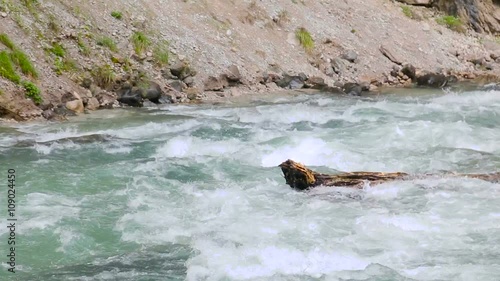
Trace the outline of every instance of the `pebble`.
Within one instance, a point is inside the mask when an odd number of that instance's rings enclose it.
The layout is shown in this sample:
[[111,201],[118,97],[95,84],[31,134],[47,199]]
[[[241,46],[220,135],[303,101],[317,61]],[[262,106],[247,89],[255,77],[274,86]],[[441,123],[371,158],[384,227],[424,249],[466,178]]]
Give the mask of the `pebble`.
[[7,17],[7,13],[6,12],[2,12],[1,15],[3,18]]

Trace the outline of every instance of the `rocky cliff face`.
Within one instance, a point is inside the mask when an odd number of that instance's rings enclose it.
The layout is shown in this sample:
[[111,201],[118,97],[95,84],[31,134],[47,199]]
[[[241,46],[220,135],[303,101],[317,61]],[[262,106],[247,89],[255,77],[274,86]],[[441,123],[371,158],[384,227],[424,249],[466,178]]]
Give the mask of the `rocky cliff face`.
[[484,32],[496,34],[500,34],[500,0],[436,0],[434,4],[437,7],[448,14],[457,16],[469,23],[476,32]]

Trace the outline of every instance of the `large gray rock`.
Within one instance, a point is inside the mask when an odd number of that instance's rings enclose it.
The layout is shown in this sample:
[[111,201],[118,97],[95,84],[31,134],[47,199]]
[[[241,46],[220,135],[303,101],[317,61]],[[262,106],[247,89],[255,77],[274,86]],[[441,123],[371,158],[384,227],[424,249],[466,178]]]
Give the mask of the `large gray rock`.
[[354,96],[360,96],[363,90],[362,86],[360,84],[356,83],[345,83],[342,89],[346,94]]
[[446,76],[440,73],[426,73],[422,75],[417,77],[417,85],[426,87],[437,88],[441,88],[445,87],[448,83],[448,80]]
[[144,99],[143,98],[143,92],[144,90],[138,87],[133,87],[132,89],[128,89],[123,91],[117,100],[121,103],[127,105],[135,107],[142,107]]
[[299,75],[292,75],[284,74],[282,78],[278,81],[276,83],[279,87],[289,89],[299,89],[303,88],[305,84],[305,80],[303,76]]

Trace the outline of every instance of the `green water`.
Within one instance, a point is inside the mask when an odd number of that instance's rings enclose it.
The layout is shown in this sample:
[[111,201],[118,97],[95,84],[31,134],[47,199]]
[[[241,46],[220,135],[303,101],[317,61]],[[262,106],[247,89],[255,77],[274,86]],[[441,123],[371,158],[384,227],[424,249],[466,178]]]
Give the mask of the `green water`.
[[3,175],[0,221],[0,260],[7,261],[7,170],[16,169],[16,274],[9,273],[5,262],[0,269],[0,280],[392,280],[500,280],[500,185],[478,180],[440,176],[404,182],[394,182],[358,190],[344,188],[320,187],[308,192],[296,192],[286,186],[277,165],[289,157],[324,172],[367,170],[372,171],[402,171],[415,174],[448,171],[475,173],[500,171],[500,93],[495,91],[454,93],[415,91],[359,98],[299,93],[276,96],[261,96],[214,105],[168,106],[158,109],[125,109],[97,112],[62,123],[4,123],[0,125],[0,171]]

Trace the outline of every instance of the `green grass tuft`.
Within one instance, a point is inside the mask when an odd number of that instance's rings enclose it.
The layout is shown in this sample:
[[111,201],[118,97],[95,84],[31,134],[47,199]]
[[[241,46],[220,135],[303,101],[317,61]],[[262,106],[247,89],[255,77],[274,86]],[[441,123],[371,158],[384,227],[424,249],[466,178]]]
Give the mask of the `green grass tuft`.
[[29,81],[23,81],[22,84],[26,91],[25,96],[33,100],[37,105],[41,104],[43,102],[42,98],[40,94],[41,92],[39,88],[33,83]]
[[77,64],[74,60],[69,59],[65,58],[57,57],[55,61],[54,62],[54,71],[57,75],[61,75],[65,72],[70,72],[75,70],[78,69]]
[[91,52],[90,48],[87,45],[82,38],[78,37],[77,42],[78,47],[81,54],[88,57],[89,55],[90,57]]
[[167,65],[169,61],[169,57],[170,55],[168,47],[168,43],[167,41],[163,41],[154,48],[153,53],[153,57],[156,63],[161,66]]
[[306,51],[307,52],[311,52],[314,48],[314,41],[310,33],[303,27],[299,28],[298,28],[295,33],[296,37],[299,41],[301,45]]
[[96,67],[92,70],[91,74],[94,80],[97,85],[104,89],[108,87],[112,84],[115,79],[115,74],[112,67],[110,65],[106,64],[106,65]]
[[465,29],[461,20],[457,17],[449,15],[445,16],[443,16],[436,19],[436,22],[441,25],[443,25],[452,30],[459,32],[465,32]]
[[66,53],[65,49],[64,48],[61,44],[57,43],[55,43],[51,46],[53,47],[49,49],[50,52],[59,57],[64,57]]
[[410,6],[406,5],[401,5],[401,8],[404,15],[409,18],[413,19],[414,15],[413,16],[413,12]]
[[11,57],[12,61],[20,67],[23,74],[28,75],[34,78],[38,78],[38,73],[36,69],[27,55],[23,52],[20,50],[16,49],[11,53]]
[[12,50],[14,50],[16,48],[15,44],[11,41],[7,34],[3,33],[1,33],[0,36],[0,42],[8,48]]
[[0,54],[0,76],[1,76],[17,84],[19,84],[20,80],[20,76],[15,71],[13,63],[9,54],[5,51],[1,51]]
[[114,52],[118,51],[116,43],[114,42],[112,38],[103,36],[105,37],[102,37],[97,40],[97,45],[101,46],[106,47],[110,50]]
[[134,51],[139,55],[143,52],[151,45],[151,41],[150,40],[143,32],[137,31],[139,32],[134,32],[134,33],[131,38],[132,43],[134,47]]
[[115,18],[116,19],[121,20],[123,15],[122,12],[118,11],[113,11],[112,13],[111,11],[111,16]]

